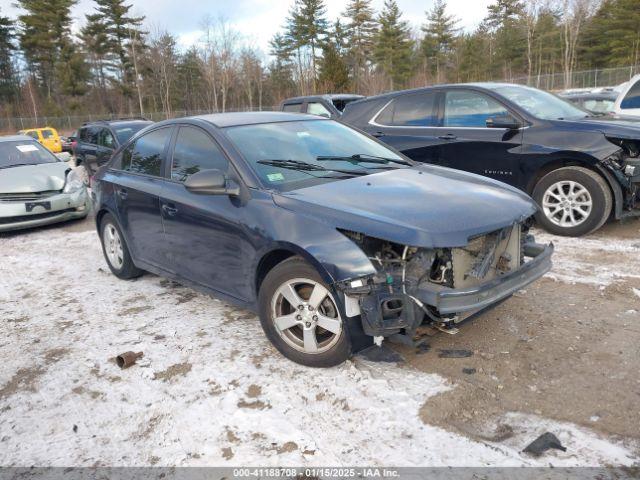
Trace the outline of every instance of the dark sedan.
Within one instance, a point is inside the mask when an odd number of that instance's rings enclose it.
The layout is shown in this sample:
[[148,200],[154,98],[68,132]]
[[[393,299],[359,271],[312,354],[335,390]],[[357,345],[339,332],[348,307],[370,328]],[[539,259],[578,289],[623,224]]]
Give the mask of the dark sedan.
[[445,168],[417,164],[373,139],[335,121],[304,115],[265,112],[212,115],[165,121],[144,129],[122,147],[95,177],[96,221],[106,260],[113,274],[126,280],[149,270],[258,312],[265,334],[281,353],[292,360],[310,366],[334,366],[377,336],[377,342],[386,337],[411,343],[419,325],[428,324],[448,330],[470,314],[498,302],[550,270],[552,246],[538,245],[526,231],[537,206],[526,194],[497,181]]
[[530,194],[542,208],[537,215],[537,221],[551,233],[570,236],[580,236],[599,229],[611,216],[618,218],[640,215],[640,123],[592,115],[547,92],[519,85],[486,83],[476,84],[446,85],[391,93],[350,103],[341,117],[341,121],[359,128],[375,136],[417,161],[451,167],[501,180]]

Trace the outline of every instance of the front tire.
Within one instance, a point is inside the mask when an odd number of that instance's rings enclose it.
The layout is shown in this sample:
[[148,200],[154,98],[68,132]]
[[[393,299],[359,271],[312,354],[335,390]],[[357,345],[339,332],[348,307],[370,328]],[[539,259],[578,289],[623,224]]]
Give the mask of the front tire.
[[342,312],[330,287],[324,283],[317,271],[300,257],[292,257],[275,266],[266,276],[259,291],[259,304],[261,325],[267,337],[280,353],[294,362],[311,367],[329,367],[341,364],[350,357],[352,349],[349,336]]
[[121,279],[131,279],[142,275],[143,271],[137,268],[133,262],[127,245],[121,230],[114,217],[110,214],[105,214],[101,221],[100,228],[100,235],[104,257],[112,273],[117,277]]
[[595,172],[585,168],[572,166],[560,168],[545,175],[536,185],[533,192],[533,198],[542,209],[536,214],[536,220],[543,228],[551,233],[564,236],[577,237],[588,234],[600,228],[607,220],[611,213],[613,201],[611,192],[604,178]]

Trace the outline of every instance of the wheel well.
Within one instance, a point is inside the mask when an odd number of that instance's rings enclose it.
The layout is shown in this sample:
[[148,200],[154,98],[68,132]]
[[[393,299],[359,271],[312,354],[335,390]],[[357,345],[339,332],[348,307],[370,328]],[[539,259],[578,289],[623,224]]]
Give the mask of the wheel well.
[[256,295],[260,290],[261,285],[268,272],[271,270],[277,265],[283,261],[295,255],[295,253],[289,250],[283,249],[277,249],[279,250],[274,250],[264,255],[258,265],[255,277],[255,289]]
[[96,215],[96,225],[98,228],[99,230],[101,223],[102,219],[107,213],[111,213],[109,211],[105,209],[101,209]]
[[572,166],[586,168],[603,177],[609,188],[611,190],[608,180],[604,177],[600,171],[592,165],[582,161],[565,159],[563,160],[557,160],[543,166],[530,181],[527,187],[527,193],[532,196],[534,188],[537,184],[544,176],[553,171],[564,167],[568,167]]

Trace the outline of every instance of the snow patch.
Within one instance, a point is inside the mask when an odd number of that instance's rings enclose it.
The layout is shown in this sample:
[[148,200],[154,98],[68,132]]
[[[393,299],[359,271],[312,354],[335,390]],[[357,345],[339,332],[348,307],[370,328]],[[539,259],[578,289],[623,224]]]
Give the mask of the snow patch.
[[[108,271],[95,232],[72,233],[48,229],[2,239],[3,260],[0,269],[0,329],[0,348],[4,355],[0,367],[0,464],[7,466],[40,466],[249,465],[278,466],[296,465],[495,466],[547,465],[548,458],[534,459],[520,453],[527,443],[484,444],[421,422],[417,413],[429,398],[453,387],[440,376],[415,371],[406,366],[373,363],[357,358],[333,369],[309,369],[287,361],[268,344],[255,315],[150,274],[133,281],[120,281]],[[577,440],[566,456],[553,457],[560,465],[613,464],[630,465],[632,455],[621,446],[569,425],[558,433],[564,442],[571,435]],[[119,352],[143,351],[145,356],[129,369],[119,371],[113,359]],[[554,428],[555,423],[538,418],[526,428]]]

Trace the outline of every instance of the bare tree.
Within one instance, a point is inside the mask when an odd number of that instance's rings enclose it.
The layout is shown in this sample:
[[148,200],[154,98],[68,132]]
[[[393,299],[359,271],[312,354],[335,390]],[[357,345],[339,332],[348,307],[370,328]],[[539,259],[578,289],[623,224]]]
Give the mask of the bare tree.
[[562,57],[562,63],[565,88],[570,88],[572,81],[572,73],[577,61],[577,44],[580,37],[581,29],[586,21],[592,14],[597,0],[562,0],[562,30],[563,34]]
[[177,75],[177,71],[176,67],[177,63],[176,40],[172,35],[167,32],[156,29],[150,39],[148,50],[145,61],[150,74],[149,76],[152,82],[150,86],[154,97],[160,99],[160,103],[166,118],[172,117],[172,93]]

